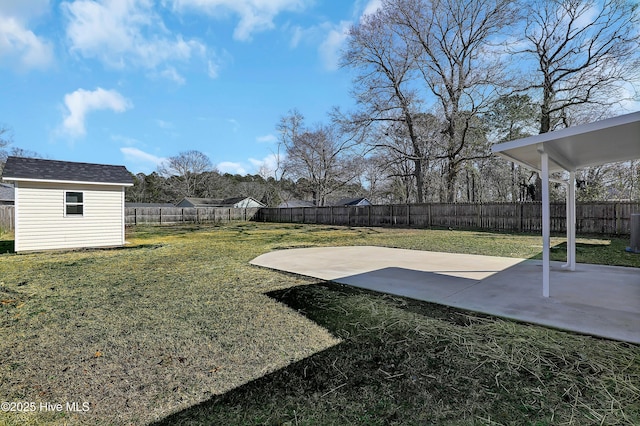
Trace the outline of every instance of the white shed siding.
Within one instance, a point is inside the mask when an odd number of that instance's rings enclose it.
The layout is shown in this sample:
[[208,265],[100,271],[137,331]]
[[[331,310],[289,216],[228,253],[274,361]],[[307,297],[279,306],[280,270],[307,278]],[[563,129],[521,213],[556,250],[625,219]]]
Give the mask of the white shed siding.
[[[120,186],[107,186],[20,182],[16,189],[16,193],[19,204],[16,216],[15,247],[17,251],[116,246],[124,244],[124,188]],[[83,192],[84,212],[82,216],[65,216],[65,191]]]

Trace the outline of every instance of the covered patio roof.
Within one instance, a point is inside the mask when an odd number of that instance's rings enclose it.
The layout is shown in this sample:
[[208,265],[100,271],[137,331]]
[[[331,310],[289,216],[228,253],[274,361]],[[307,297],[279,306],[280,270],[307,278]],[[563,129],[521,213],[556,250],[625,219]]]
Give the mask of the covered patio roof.
[[575,256],[575,170],[590,166],[596,166],[614,162],[628,161],[640,158],[640,111],[600,121],[494,145],[491,150],[500,156],[538,172],[542,181],[542,216],[543,258],[543,297],[550,297],[550,222],[549,187],[550,173],[562,171],[570,172],[567,183],[567,262],[566,267],[573,271],[576,267]]
[[590,166],[596,166],[614,162],[627,161],[640,158],[640,111],[587,124],[563,129],[494,145],[492,151],[509,160],[518,163],[536,171],[542,171],[540,151],[546,151],[549,156],[549,172],[572,171]]

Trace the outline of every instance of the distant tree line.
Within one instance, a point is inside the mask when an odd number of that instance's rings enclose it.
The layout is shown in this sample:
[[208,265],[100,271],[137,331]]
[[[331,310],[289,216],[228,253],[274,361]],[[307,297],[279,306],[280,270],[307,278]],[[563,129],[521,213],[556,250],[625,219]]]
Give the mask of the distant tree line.
[[[289,200],[312,200],[315,195],[313,182],[302,178],[295,181],[285,177],[277,178],[264,174],[245,175],[221,173],[213,167],[208,157],[200,151],[192,151],[180,152],[177,156],[170,158],[154,172],[147,175],[140,173],[134,176],[134,186],[126,189],[126,200],[132,202],[158,203],[163,202],[176,203],[185,197],[212,198],[220,199],[240,196],[253,198],[270,206],[276,206]],[[340,191],[332,192],[331,200],[339,198],[361,196],[366,190],[356,183],[339,182]]]
[[[349,196],[364,196],[374,203],[529,201],[540,199],[540,179],[535,173],[491,155],[491,145],[623,114],[625,101],[640,100],[640,3],[631,0],[382,0],[379,10],[364,16],[350,28],[340,64],[354,73],[352,92],[357,104],[353,111],[330,110],[325,122],[308,125],[299,109],[291,109],[276,125],[279,136],[274,170],[263,169],[256,175],[239,176],[217,172],[203,152],[185,151],[170,159],[150,175],[136,174],[135,185],[127,190],[127,200],[142,202],[175,202],[186,196],[220,198],[249,195],[271,206],[293,199],[304,199],[322,207],[331,200]],[[640,160],[581,169],[576,176],[579,200],[640,199]],[[10,140],[6,129],[0,129],[0,163]],[[564,186],[552,184],[551,198],[563,198]]]

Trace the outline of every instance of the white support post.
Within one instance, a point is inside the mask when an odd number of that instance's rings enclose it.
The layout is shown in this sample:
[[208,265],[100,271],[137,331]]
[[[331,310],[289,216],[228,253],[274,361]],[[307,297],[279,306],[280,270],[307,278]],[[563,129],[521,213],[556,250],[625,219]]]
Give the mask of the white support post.
[[567,253],[566,258],[566,263],[562,265],[562,268],[569,268],[571,263],[570,238],[571,240],[570,234],[571,236],[570,227],[571,210],[570,193],[570,179],[566,184],[566,202],[565,200],[566,208],[565,216],[566,218],[566,249]]
[[550,293],[549,289],[550,273],[550,216],[549,193],[549,178],[548,155],[545,151],[540,153],[541,157],[541,169],[542,174],[541,178],[542,182],[542,227],[543,249],[543,297],[549,297]]
[[576,268],[576,204],[575,181],[575,171],[570,171],[569,193],[570,207],[569,211],[570,215],[567,219],[567,225],[571,231],[568,234],[568,240],[567,245],[569,269],[574,272]]

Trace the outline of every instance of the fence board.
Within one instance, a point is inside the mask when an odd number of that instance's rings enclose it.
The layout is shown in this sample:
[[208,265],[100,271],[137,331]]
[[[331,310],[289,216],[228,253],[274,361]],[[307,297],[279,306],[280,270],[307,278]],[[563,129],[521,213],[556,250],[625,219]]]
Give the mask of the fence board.
[[0,229],[7,231],[14,231],[15,215],[15,210],[14,206],[10,205],[0,205]]
[[233,221],[239,221],[252,220],[258,211],[258,208],[210,208],[150,207],[127,207],[125,210],[125,225],[152,224],[200,223],[225,223]]
[[[527,232],[541,232],[542,226],[541,216],[542,208],[540,202],[526,203],[441,203],[402,205],[379,205],[351,207],[336,206],[327,207],[285,208],[261,208],[255,219],[270,222],[285,222],[326,224],[346,226],[380,226],[449,227],[461,229],[482,229],[498,231]],[[576,207],[576,232],[585,234],[628,235],[630,231],[630,213],[640,213],[640,202],[592,202],[590,203],[578,203]],[[566,203],[550,203],[551,233],[566,233]]]
[[[460,204],[434,203],[430,204],[354,206],[350,207],[260,208],[235,209],[223,208],[183,208],[125,207],[125,221],[126,225],[147,224],[199,223],[224,223],[233,221],[256,220],[270,222],[297,223],[312,223],[349,226],[381,226],[450,227],[464,229],[480,229],[522,232],[541,232],[541,203],[512,203]],[[591,202],[576,204],[576,231],[583,234],[630,235],[630,217],[632,213],[640,213],[640,202]],[[566,208],[564,203],[552,203],[550,207],[551,215],[551,231],[557,233],[566,232],[565,222]],[[0,206],[0,227],[10,231],[14,230],[15,216],[15,206]]]

